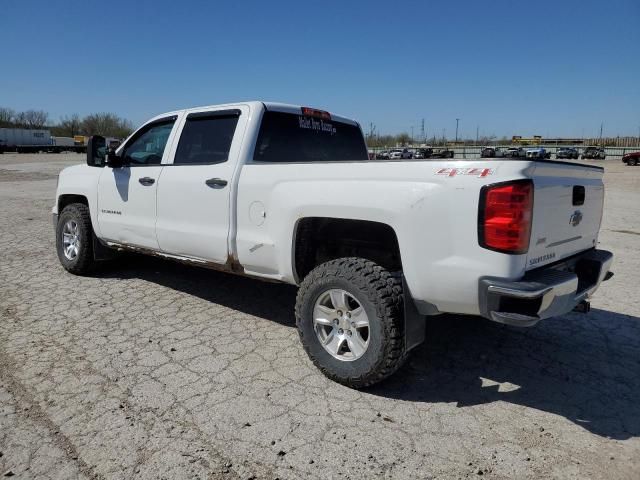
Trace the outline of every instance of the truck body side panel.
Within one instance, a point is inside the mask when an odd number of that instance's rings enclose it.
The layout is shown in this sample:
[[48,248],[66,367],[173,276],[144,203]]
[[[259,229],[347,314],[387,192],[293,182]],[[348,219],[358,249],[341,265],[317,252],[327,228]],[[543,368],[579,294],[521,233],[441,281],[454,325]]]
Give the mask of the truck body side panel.
[[[405,162],[344,162],[285,164],[247,163],[241,171],[237,205],[237,255],[247,273],[292,283],[300,282],[294,269],[294,231],[299,220],[308,217],[324,217],[375,221],[392,226],[398,239],[403,263],[403,271],[414,299],[436,305],[440,311],[478,314],[478,283],[481,276],[490,275],[513,279],[524,275],[526,255],[506,255],[480,248],[477,239],[479,191],[482,186],[500,180],[526,178],[531,172],[530,162],[446,161],[426,161]],[[488,167],[491,172],[481,177]]]

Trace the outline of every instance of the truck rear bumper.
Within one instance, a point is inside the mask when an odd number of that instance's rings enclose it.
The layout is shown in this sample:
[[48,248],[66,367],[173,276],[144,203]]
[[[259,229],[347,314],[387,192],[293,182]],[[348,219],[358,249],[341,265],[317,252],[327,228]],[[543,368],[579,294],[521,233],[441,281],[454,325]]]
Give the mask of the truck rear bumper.
[[531,326],[536,324],[539,320],[564,314],[572,310],[596,290],[602,281],[610,278],[609,270],[613,259],[612,252],[594,249],[582,253],[556,264],[528,272],[521,280],[515,281],[486,277],[480,280],[479,293],[481,315],[496,322],[519,326]]

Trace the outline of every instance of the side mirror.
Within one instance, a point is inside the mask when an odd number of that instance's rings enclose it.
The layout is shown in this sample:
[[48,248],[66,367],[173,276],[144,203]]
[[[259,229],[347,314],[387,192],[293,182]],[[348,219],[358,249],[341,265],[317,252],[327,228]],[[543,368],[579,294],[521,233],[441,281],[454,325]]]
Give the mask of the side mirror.
[[105,165],[106,157],[106,141],[104,137],[100,136],[90,136],[87,146],[87,159],[86,161],[87,165],[97,167],[102,167]]
[[114,149],[108,148],[106,155],[106,165],[111,168],[118,168],[122,167],[125,163],[123,158],[117,155]]

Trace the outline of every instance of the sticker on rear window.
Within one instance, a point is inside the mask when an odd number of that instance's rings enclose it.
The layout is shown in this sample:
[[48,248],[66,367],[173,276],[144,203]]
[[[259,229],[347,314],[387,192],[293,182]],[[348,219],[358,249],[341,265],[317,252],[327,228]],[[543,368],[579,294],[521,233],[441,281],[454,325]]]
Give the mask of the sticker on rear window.
[[330,135],[335,135],[337,130],[332,123],[322,120],[317,120],[313,118],[309,117],[302,116],[298,116],[299,128],[311,130],[319,132],[327,133]]

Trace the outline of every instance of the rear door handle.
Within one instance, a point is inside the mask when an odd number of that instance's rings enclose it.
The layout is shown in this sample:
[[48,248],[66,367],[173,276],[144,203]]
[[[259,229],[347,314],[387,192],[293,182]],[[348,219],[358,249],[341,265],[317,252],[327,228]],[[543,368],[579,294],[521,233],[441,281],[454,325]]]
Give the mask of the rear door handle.
[[217,187],[224,187],[226,186],[228,182],[226,180],[218,178],[210,178],[205,181],[206,185],[207,185],[214,188]]
[[145,186],[149,186],[154,184],[155,183],[155,179],[148,177],[143,177],[139,179],[139,183]]

